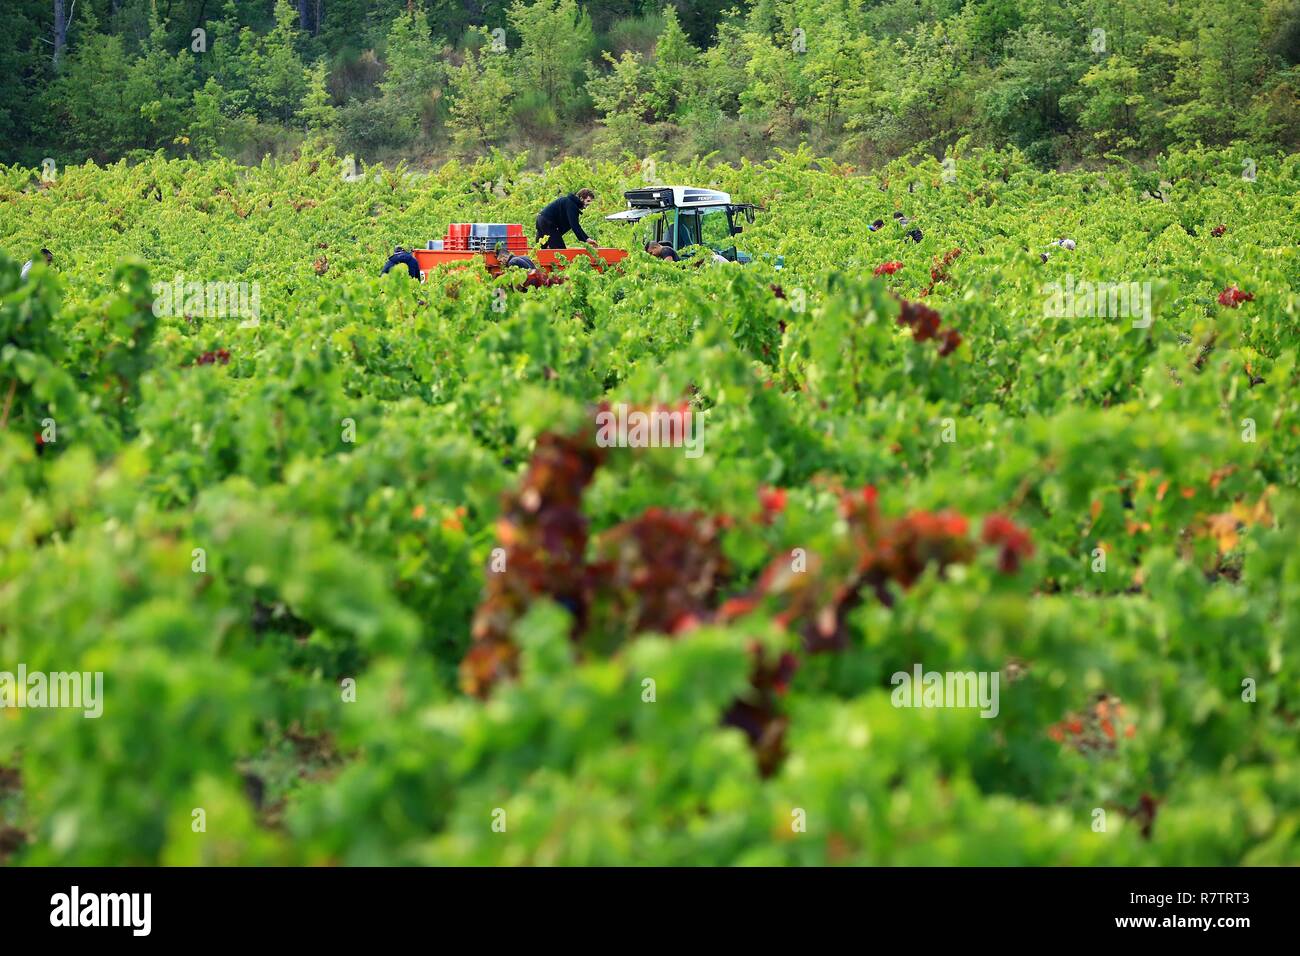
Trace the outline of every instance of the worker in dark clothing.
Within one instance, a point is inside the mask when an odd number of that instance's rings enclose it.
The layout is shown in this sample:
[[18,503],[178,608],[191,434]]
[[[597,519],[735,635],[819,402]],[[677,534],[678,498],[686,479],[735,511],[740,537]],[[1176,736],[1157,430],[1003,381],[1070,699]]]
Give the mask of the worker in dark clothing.
[[395,267],[405,265],[410,276],[418,280],[422,277],[419,265],[414,255],[399,245],[386,262],[380,274],[385,275]]
[[[21,267],[20,277],[20,281],[25,281],[33,265],[33,260],[29,260]],[[53,256],[48,248],[42,248],[40,251],[47,265],[52,265],[53,261]]]
[[646,244],[645,251],[651,255],[658,258],[669,261],[680,261],[680,257],[673,248],[669,245],[657,242],[651,242]]
[[595,249],[595,241],[586,234],[579,222],[580,213],[594,201],[595,195],[591,189],[585,187],[577,192],[556,198],[538,214],[536,222],[537,240],[542,249],[566,249],[563,237],[566,232],[572,231],[577,240]]
[[536,268],[535,264],[529,257],[514,254],[510,252],[506,243],[498,242],[494,250],[496,259],[499,266],[504,269],[513,268],[521,268],[531,271]]

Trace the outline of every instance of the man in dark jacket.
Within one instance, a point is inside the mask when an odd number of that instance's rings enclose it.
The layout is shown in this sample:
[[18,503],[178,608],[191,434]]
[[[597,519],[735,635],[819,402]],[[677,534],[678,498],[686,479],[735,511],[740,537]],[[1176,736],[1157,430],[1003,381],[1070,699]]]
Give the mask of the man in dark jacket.
[[680,261],[680,257],[672,247],[666,244],[652,241],[646,244],[645,251],[655,257],[668,261]]
[[418,262],[412,253],[398,246],[386,262],[380,274],[385,275],[395,267],[405,265],[410,276],[419,281],[421,272]]
[[595,249],[595,241],[586,234],[579,222],[580,213],[596,198],[594,192],[588,188],[557,198],[550,203],[538,214],[536,222],[537,239],[542,249],[566,249],[563,237],[566,232],[572,231],[578,240]]
[[511,268],[521,268],[531,271],[536,268],[535,263],[526,256],[516,255],[510,252],[506,243],[498,241],[494,251],[498,266],[504,269]]

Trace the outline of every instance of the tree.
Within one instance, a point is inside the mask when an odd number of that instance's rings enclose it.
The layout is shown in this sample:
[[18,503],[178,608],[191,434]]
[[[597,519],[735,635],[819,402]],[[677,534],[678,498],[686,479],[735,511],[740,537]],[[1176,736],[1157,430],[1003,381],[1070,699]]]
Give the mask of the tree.
[[186,111],[192,104],[193,70],[192,57],[188,50],[173,54],[168,48],[167,32],[157,13],[156,7],[151,6],[148,23],[150,30],[141,55],[132,63],[122,95],[126,107],[138,116],[137,131],[134,138],[138,146],[151,149],[169,146],[175,137],[183,131],[187,123]]
[[979,0],[976,6],[973,20],[971,24],[971,36],[976,52],[989,59],[994,60],[998,59],[1006,38],[1023,25],[1023,19],[1017,0]]
[[1062,96],[1074,86],[1078,60],[1070,55],[1077,50],[1077,44],[1049,33],[1036,26],[1026,26],[1011,36],[1005,45],[1005,58],[986,85],[979,99],[979,117],[996,143],[1014,143],[1026,151],[1036,161],[1045,165],[1056,161],[1054,137],[1065,132],[1069,124],[1062,109]]
[[313,37],[319,33],[323,0],[297,0],[298,15],[301,29],[305,32],[309,32]]
[[664,8],[663,14],[665,25],[656,43],[654,61],[650,71],[650,81],[656,109],[661,118],[667,118],[676,113],[681,105],[689,101],[697,87],[698,77],[699,51],[693,47],[679,23],[675,9],[670,5]]
[[508,10],[511,0],[427,0],[430,23],[437,24],[440,33],[451,38],[461,37],[472,25],[480,25],[489,30],[509,27]]
[[589,78],[585,88],[599,115],[598,121],[605,129],[599,146],[606,151],[616,155],[626,149],[639,154],[645,143],[647,131],[656,118],[655,107],[647,90],[646,70],[641,54],[634,51],[625,51],[617,61],[606,51],[604,58],[612,68],[608,71],[601,71],[593,64],[588,67]]
[[323,59],[318,61],[308,72],[308,88],[301,107],[296,114],[296,118],[306,131],[313,136],[328,136],[336,130],[338,123],[338,110],[331,104],[329,94],[326,88],[326,66]]
[[120,37],[92,33],[84,36],[73,53],[66,58],[60,76],[47,88],[43,109],[50,115],[58,117],[64,147],[71,153],[106,159],[118,157],[137,145],[135,141],[137,113],[133,115],[122,94],[131,72],[131,62],[125,51]]
[[746,35],[748,58],[746,65],[748,82],[740,97],[742,115],[769,122],[769,128],[792,132],[796,123],[796,109],[805,98],[804,79],[798,53],[793,50],[788,42],[777,44],[768,37],[750,33]]
[[294,46],[294,26],[297,15],[289,0],[277,0],[275,8],[275,26],[258,44],[251,59],[250,84],[260,115],[287,123],[294,117],[306,90],[308,74]]
[[704,47],[714,38],[717,28],[728,10],[737,6],[730,0],[681,0],[674,8],[675,12],[679,13],[685,36],[697,47]]
[[201,156],[219,155],[222,141],[230,124],[223,112],[224,92],[215,78],[209,77],[203,87],[194,91],[192,97],[191,121],[187,130],[191,152]]
[[1155,132],[1155,120],[1146,97],[1140,92],[1141,80],[1138,68],[1124,56],[1115,54],[1090,68],[1079,81],[1078,91],[1062,98],[1062,103],[1077,109],[1080,128],[1091,137],[1087,151],[1100,155],[1115,151],[1129,151],[1140,148]]
[[53,15],[54,19],[53,28],[54,41],[53,62],[56,70],[60,65],[67,43],[67,21],[65,13],[63,0],[53,0]]
[[746,36],[742,23],[737,15],[727,15],[718,25],[716,42],[702,53],[697,71],[699,94],[719,109],[734,113],[739,111],[741,93],[745,90],[746,80],[745,65],[747,61]]
[[422,7],[412,3],[409,9],[393,20],[388,33],[385,58],[388,67],[379,85],[383,96],[400,126],[401,138],[409,140],[419,132],[422,119],[431,114],[436,99],[440,96],[444,70],[438,58],[443,42],[432,37],[427,16]]
[[1201,58],[1199,96],[1207,107],[1216,113],[1217,124],[1225,137],[1237,135],[1244,125],[1242,121],[1253,96],[1258,89],[1266,61],[1263,45],[1263,16],[1258,4],[1240,3],[1235,0],[1208,0],[1205,9],[1205,20],[1199,29],[1198,42]]
[[[514,89],[505,73],[504,57],[499,54],[477,52],[467,48],[462,66],[451,68],[448,73],[451,115],[448,124],[453,133],[453,143],[463,151],[472,152],[497,142],[509,126],[510,116],[506,105]],[[481,27],[471,32],[481,37],[484,44],[490,41],[488,35]]]
[[817,108],[821,122],[832,128],[840,120],[843,101],[853,96],[855,88],[861,85],[860,67],[869,55],[870,37],[849,37],[838,23],[831,23],[819,30],[814,40],[809,46],[803,71],[808,79],[808,95]]
[[558,115],[568,115],[571,101],[593,40],[590,18],[579,8],[574,0],[536,0],[531,5],[518,0],[509,8],[510,20],[520,35],[521,45],[515,59],[519,75],[525,84],[543,95]]

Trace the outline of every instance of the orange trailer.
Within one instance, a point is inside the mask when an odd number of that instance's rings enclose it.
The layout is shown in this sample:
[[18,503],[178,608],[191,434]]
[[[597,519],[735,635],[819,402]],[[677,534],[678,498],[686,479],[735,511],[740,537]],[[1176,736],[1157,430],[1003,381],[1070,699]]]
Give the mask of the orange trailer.
[[[625,259],[628,253],[623,249],[599,248],[593,252],[588,246],[556,250],[544,249],[519,251],[511,250],[514,254],[527,255],[541,271],[550,272],[563,269],[579,257],[587,257],[598,271],[603,271],[606,267]],[[498,275],[501,271],[495,252],[487,250],[469,250],[425,249],[418,248],[411,250],[419,265],[423,279],[433,267],[468,263],[477,259],[482,261],[491,275]]]

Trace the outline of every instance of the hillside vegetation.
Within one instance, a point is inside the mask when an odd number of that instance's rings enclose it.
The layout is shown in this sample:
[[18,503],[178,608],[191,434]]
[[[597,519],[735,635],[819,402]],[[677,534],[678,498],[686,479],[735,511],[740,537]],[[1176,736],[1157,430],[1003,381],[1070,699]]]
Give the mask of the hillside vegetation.
[[[690,159],[716,152],[726,160],[765,159],[773,148],[810,144],[815,152],[867,168],[914,152],[938,156],[966,136],[974,146],[1017,146],[1039,167],[1094,165],[1109,154],[1146,159],[1168,148],[1248,142],[1259,153],[1300,147],[1300,0],[756,0],[752,2],[628,0],[264,0],[218,3],[211,0],[11,0],[7,29],[0,36],[0,162],[65,166],[151,154],[204,158],[221,154],[255,164],[266,154],[289,155],[305,141],[326,142],[365,161],[406,159],[433,168],[447,157],[474,158],[495,146],[510,154],[528,150],[535,165],[566,156]],[[56,12],[72,16],[60,32]]]

